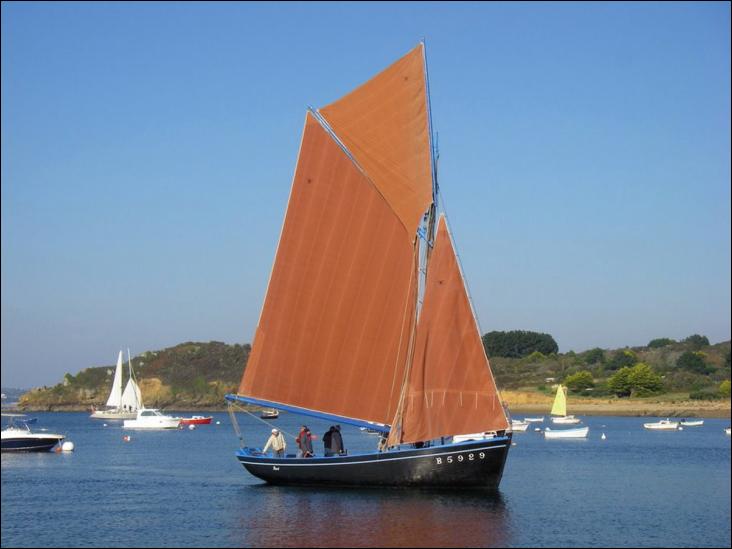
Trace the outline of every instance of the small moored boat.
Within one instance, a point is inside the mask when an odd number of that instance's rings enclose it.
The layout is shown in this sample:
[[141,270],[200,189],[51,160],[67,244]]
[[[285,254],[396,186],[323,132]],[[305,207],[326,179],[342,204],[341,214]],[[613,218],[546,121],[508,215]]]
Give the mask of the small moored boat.
[[589,427],[585,426],[585,427],[571,429],[553,430],[550,428],[546,428],[544,431],[544,435],[546,439],[552,439],[585,438],[588,436],[589,431]]
[[271,408],[264,408],[260,413],[260,417],[263,419],[275,419],[279,417],[279,412],[277,409]]
[[542,417],[527,417],[522,421],[529,423],[539,423],[544,422],[544,416],[540,416]]
[[528,429],[529,423],[519,420],[513,420],[512,418],[511,423],[511,429],[515,432],[524,432]]
[[176,418],[162,414],[156,409],[150,409],[144,408],[137,411],[137,419],[124,421],[124,429],[154,430],[167,429],[177,429],[181,422],[180,418]]
[[686,427],[697,426],[701,426],[705,423],[704,422],[703,420],[689,420],[683,419],[680,421],[680,425]]
[[671,421],[667,418],[658,422],[646,423],[643,424],[644,428],[650,430],[677,430],[679,426],[679,422],[675,421]]
[[212,421],[212,416],[201,416],[195,415],[188,418],[175,418],[180,420],[180,424],[185,425],[195,425],[210,424]]

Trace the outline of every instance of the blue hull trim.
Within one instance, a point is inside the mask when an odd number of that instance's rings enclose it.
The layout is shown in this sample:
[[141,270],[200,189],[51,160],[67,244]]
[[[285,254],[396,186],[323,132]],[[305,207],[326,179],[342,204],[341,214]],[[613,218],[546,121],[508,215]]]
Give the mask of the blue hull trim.
[[272,401],[268,401],[254,398],[231,394],[225,395],[226,400],[233,402],[241,402],[269,408],[273,408],[298,414],[328,420],[337,423],[343,423],[387,433],[391,430],[389,425],[382,426],[363,420],[330,414],[309,409],[284,404]]

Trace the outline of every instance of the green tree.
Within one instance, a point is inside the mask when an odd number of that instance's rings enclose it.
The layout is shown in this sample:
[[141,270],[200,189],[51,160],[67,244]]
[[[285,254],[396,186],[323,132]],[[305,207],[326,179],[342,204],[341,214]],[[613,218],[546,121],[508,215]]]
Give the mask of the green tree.
[[689,346],[693,350],[698,350],[705,346],[709,346],[709,341],[707,337],[698,334],[694,334],[684,339],[683,342]]
[[584,359],[586,364],[591,365],[589,364],[604,363],[605,361],[605,353],[603,349],[598,348],[594,348],[584,353]]
[[486,353],[490,357],[523,358],[534,352],[539,352],[545,355],[554,354],[558,352],[558,346],[552,336],[548,334],[519,330],[506,332],[496,331],[487,333],[482,337]]
[[719,388],[719,392],[722,397],[730,398],[731,394],[731,385],[730,380],[725,380],[720,383]]
[[638,360],[636,354],[632,351],[626,349],[624,350],[620,350],[614,353],[612,358],[607,364],[607,368],[610,370],[618,370],[625,367],[630,367],[637,363]]
[[590,371],[583,370],[569,376],[564,380],[564,384],[573,392],[582,392],[586,389],[594,387],[594,380]]
[[658,338],[650,341],[647,346],[650,348],[659,348],[667,346],[671,344],[675,343],[675,340],[668,338]]
[[686,351],[677,359],[677,367],[685,370],[704,375],[711,373],[714,370],[706,362],[703,354],[698,352]]
[[628,375],[628,381],[631,388],[632,395],[641,397],[660,392],[663,387],[662,377],[654,371],[650,366],[644,363],[638,363],[632,368]]
[[615,394],[620,397],[625,397],[630,396],[632,388],[629,379],[631,368],[627,366],[621,368],[608,379],[608,388]]

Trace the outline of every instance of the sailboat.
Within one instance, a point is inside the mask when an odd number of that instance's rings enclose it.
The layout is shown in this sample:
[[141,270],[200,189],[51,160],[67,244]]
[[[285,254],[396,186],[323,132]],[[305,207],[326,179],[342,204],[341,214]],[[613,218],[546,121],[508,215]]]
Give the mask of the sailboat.
[[138,409],[143,408],[141,391],[136,381],[132,367],[131,358],[128,348],[129,379],[123,392],[122,389],[122,380],[123,374],[122,351],[119,352],[117,364],[110,394],[104,409],[99,410],[93,409],[90,417],[93,419],[132,419],[136,418]]
[[[249,473],[272,484],[498,488],[513,436],[485,352],[440,198],[430,114],[425,46],[421,44],[369,81],[322,109],[308,109],[289,201],[252,348],[238,391],[226,396],[232,421],[241,441],[236,458]],[[325,457],[272,457],[244,443],[234,413],[242,402],[382,431],[371,452]],[[467,433],[481,433],[467,440],[451,438]]]
[[551,411],[552,419],[551,417],[552,423],[559,424],[577,424],[581,421],[573,415],[566,415],[567,408],[566,397],[566,388],[559,384]]

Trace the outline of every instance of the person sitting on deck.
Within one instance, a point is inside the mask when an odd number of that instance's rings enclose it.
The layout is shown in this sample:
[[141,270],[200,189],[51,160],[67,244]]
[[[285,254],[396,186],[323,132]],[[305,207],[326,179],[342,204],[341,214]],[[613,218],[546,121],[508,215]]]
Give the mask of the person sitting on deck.
[[279,431],[277,428],[273,428],[271,432],[272,433],[267,442],[263,450],[263,453],[266,453],[270,446],[271,446],[275,456],[280,458],[285,456],[284,455],[286,447],[286,442],[283,435]]
[[303,425],[299,434],[296,440],[299,448],[298,457],[304,457],[306,458],[313,457],[313,450],[312,445],[311,432],[307,426]]

